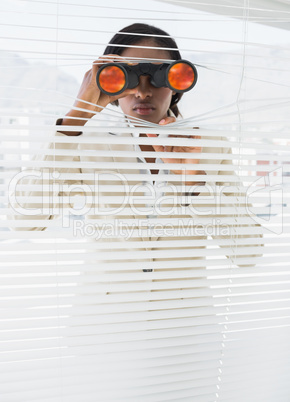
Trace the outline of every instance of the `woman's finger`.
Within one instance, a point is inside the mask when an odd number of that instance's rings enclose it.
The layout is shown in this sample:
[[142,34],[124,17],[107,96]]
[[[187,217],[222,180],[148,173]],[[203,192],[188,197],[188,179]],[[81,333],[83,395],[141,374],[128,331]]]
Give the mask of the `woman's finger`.
[[96,60],[92,63],[92,70],[93,70],[95,74],[101,66],[105,64],[110,63],[117,61],[123,61],[123,59],[121,56],[113,54],[106,54],[108,55],[103,55],[101,56]]
[[[164,146],[160,145],[152,145],[155,151],[158,152],[164,152]],[[158,137],[157,134],[147,134],[146,132],[147,137]]]
[[159,125],[166,125],[172,123],[174,123],[176,120],[176,118],[172,116],[168,116],[164,118],[159,122]]

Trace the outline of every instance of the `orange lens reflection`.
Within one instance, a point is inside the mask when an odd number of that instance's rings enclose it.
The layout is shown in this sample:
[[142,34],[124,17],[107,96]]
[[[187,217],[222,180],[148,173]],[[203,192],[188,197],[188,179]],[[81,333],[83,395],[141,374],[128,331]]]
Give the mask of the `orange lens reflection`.
[[124,88],[126,81],[125,73],[124,72],[120,67],[116,66],[110,66],[106,67],[100,72],[99,77],[99,81],[101,88],[106,91],[113,94],[118,92],[122,90]]
[[182,63],[177,63],[173,65],[170,69],[168,73],[168,81],[172,88],[176,89],[177,90],[185,90],[191,87],[191,86],[194,82],[195,78],[195,74],[194,71],[191,66],[185,63],[181,62]]

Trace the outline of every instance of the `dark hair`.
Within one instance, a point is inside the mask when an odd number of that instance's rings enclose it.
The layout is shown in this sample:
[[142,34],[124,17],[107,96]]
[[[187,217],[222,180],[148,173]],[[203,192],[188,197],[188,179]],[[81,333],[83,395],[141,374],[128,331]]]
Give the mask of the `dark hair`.
[[[168,48],[168,52],[170,55],[170,59],[175,60],[180,60],[181,56],[176,43],[174,39],[169,36],[169,34],[159,28],[149,25],[141,23],[135,23],[131,25],[124,28],[114,35],[110,41],[104,52],[104,55],[109,54],[116,54],[120,56],[125,49],[124,45],[135,45],[145,40],[149,41],[153,41],[157,46],[164,48]],[[180,114],[177,104],[181,98],[183,94],[178,92],[177,94],[173,95],[171,101],[170,108],[176,117]],[[118,105],[118,101],[115,101],[114,104]]]

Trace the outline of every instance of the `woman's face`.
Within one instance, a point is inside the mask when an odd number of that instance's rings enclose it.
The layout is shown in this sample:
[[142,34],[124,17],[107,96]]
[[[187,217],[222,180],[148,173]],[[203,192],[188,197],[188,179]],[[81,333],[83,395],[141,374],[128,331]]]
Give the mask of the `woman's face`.
[[[158,124],[162,119],[166,117],[171,101],[172,95],[174,94],[172,90],[166,87],[157,88],[150,84],[150,76],[139,76],[139,84],[136,88],[136,93],[127,96],[119,99],[119,104],[125,115],[135,117],[154,123]],[[121,55],[122,57],[131,58],[162,59],[170,59],[170,55],[168,51],[155,49],[147,49],[143,47],[146,46],[156,47],[154,41],[145,41],[138,43],[138,48],[126,48]]]

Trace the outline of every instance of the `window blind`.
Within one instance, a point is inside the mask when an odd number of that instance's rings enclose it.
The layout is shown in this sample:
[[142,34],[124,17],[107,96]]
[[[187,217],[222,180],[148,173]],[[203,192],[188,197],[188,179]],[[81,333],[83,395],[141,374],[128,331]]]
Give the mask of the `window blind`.
[[[289,46],[289,34],[265,28],[263,40],[252,21],[251,13],[264,24],[268,24],[273,2],[257,15],[257,8],[246,1],[240,6],[231,7],[240,19],[230,19],[226,12],[218,13],[212,4],[205,4],[202,13],[197,5],[186,9],[187,3],[161,5],[152,1],[147,11],[128,0],[117,5],[112,1],[104,6],[91,1],[17,1],[2,3],[0,82],[1,163],[0,178],[0,244],[1,254],[0,277],[0,396],[4,402],[177,401],[217,402],[222,401],[285,402],[289,400],[290,277],[289,272]],[[59,121],[72,106],[83,74],[103,51],[114,32],[135,21],[150,23],[165,29],[178,41],[182,55],[197,66],[199,77],[196,88],[183,96],[180,108],[184,117],[165,127],[139,120],[138,127],[130,124],[119,108],[110,106],[87,122],[79,136],[65,136],[64,130],[80,132],[79,126],[62,126]],[[189,146],[202,148],[196,155],[201,174],[174,174],[170,170],[185,167],[174,163],[163,163],[162,158],[186,158],[187,152],[141,152],[139,145]],[[283,17],[272,16],[276,24],[287,22],[288,6],[283,4]],[[144,163],[144,158],[155,158],[156,163]],[[186,165],[188,171],[196,169],[196,163]],[[158,134],[158,137],[143,137],[138,134]],[[159,171],[152,176],[150,169]]]

